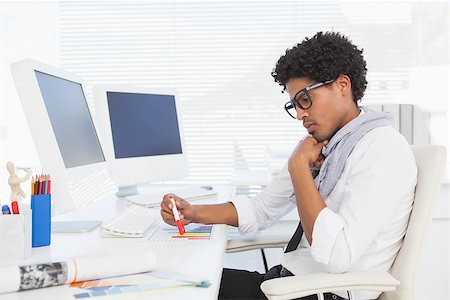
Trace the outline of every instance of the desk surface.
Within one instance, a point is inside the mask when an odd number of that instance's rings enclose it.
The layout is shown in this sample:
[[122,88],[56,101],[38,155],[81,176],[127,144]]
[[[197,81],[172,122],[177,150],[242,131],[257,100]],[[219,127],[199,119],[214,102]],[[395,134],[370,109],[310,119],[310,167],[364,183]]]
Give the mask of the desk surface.
[[[122,298],[132,299],[148,298],[152,295],[160,299],[217,299],[223,264],[223,257],[225,252],[227,239],[227,225],[214,225],[213,239],[205,241],[189,241],[185,240],[165,242],[149,242],[142,239],[126,238],[101,238],[99,227],[88,233],[52,233],[52,239],[51,246],[32,249],[32,254],[30,260],[20,262],[24,264],[35,262],[59,261],[74,257],[105,254],[129,253],[147,251],[155,253],[157,262],[154,270],[181,273],[194,278],[200,278],[211,281],[211,286],[207,288],[182,287],[182,288],[123,294]],[[113,195],[67,214],[58,216],[53,220],[86,220],[93,219],[106,221],[114,216],[124,208],[130,205],[124,200],[118,200]],[[5,294],[0,295],[2,300],[31,299],[73,299],[74,290],[66,285],[48,288]],[[217,199],[208,199],[202,200],[203,203],[210,202],[218,203],[228,201],[231,195],[231,188],[217,187],[218,195]],[[117,299],[117,296],[102,296],[98,299]],[[194,202],[200,203],[200,200]]]

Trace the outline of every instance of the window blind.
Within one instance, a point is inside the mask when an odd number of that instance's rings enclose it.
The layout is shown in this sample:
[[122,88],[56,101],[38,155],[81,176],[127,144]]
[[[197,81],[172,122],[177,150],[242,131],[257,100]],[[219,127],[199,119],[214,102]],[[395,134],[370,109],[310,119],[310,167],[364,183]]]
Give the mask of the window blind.
[[354,43],[364,48],[369,71],[368,76],[369,85],[365,98],[369,101],[389,101],[393,94],[409,89],[410,49],[417,40],[416,32],[411,30],[414,8],[408,1],[400,4],[401,15],[390,13],[387,19],[361,22],[365,18],[357,11],[359,3],[353,2],[353,7],[339,2],[312,1],[188,2],[146,2],[142,1],[86,2],[60,2],[60,46],[62,67],[81,76],[86,83],[89,99],[92,86],[98,84],[130,84],[158,88],[175,88],[178,93],[183,115],[184,134],[190,174],[183,182],[188,183],[229,184],[232,172],[237,169],[258,170],[266,167],[266,145],[293,147],[306,133],[301,123],[290,118],[282,108],[288,97],[274,81],[270,74],[276,62],[286,49],[319,31],[339,31],[349,36]]

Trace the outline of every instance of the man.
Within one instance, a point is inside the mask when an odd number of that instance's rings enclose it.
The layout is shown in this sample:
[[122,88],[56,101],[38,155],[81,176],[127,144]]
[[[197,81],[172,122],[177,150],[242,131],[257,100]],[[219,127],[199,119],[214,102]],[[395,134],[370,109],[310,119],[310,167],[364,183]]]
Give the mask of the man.
[[[288,93],[291,100],[285,104],[286,112],[303,123],[309,134],[298,143],[287,163],[280,173],[260,194],[253,198],[236,198],[227,203],[212,205],[193,205],[174,195],[177,207],[185,224],[190,222],[212,224],[223,223],[238,227],[241,233],[253,233],[269,227],[296,205],[300,220],[299,226],[286,248],[281,265],[273,267],[267,274],[238,270],[224,269],[219,295],[220,299],[265,299],[259,287],[262,281],[282,276],[298,275],[316,272],[341,272],[361,270],[389,270],[401,245],[412,207],[417,171],[413,155],[407,142],[391,125],[390,116],[358,106],[358,101],[363,97],[366,86],[366,64],[361,51],[344,36],[338,33],[319,33],[286,51],[278,61],[272,74],[274,78]],[[161,217],[169,224],[175,224],[167,194],[161,204]],[[368,291],[357,292],[358,299],[376,299],[380,293]],[[346,299],[347,293],[325,294],[325,299]],[[318,299],[314,295],[303,299]]]

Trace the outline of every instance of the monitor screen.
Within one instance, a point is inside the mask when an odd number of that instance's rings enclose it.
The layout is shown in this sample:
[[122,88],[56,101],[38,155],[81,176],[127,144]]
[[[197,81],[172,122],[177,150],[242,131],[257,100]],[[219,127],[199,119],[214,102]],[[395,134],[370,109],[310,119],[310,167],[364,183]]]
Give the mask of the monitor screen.
[[104,155],[89,111],[81,84],[41,72],[35,71],[36,77],[57,142],[62,157],[66,168],[71,168],[105,161]]
[[116,159],[125,158],[153,156],[175,154],[182,154],[182,147],[175,100],[174,95],[120,92],[107,92],[107,98],[114,151]]

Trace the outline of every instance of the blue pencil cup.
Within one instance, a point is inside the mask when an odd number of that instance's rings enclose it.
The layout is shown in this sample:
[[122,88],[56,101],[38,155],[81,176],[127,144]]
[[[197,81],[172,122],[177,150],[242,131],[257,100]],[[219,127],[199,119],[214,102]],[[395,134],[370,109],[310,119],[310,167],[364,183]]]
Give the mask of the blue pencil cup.
[[51,237],[51,194],[41,194],[39,195],[32,195],[31,198],[32,222],[32,247],[37,247],[46,246],[50,245]]

